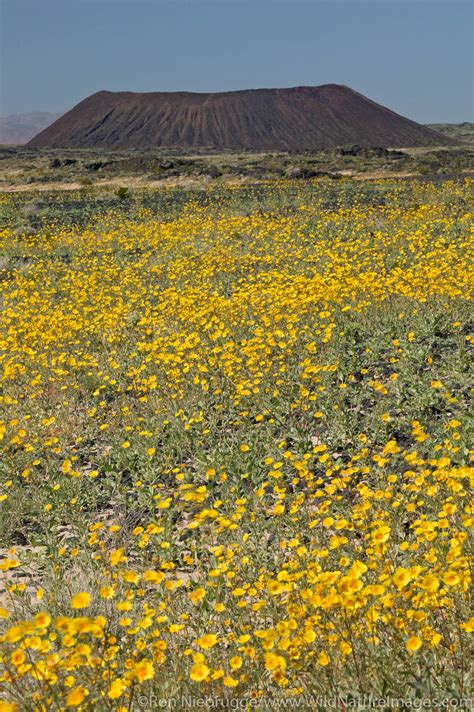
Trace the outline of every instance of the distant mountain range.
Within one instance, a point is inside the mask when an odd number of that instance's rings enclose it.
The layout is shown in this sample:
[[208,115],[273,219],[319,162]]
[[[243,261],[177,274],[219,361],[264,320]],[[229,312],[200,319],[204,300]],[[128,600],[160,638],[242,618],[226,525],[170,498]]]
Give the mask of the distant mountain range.
[[453,139],[459,144],[474,144],[474,123],[467,122],[463,122],[458,124],[440,123],[427,124],[428,127]]
[[41,112],[31,112],[33,113],[15,114],[4,117],[0,117],[0,144],[25,144],[40,132],[55,121],[62,115],[61,113]]
[[332,84],[313,87],[247,90],[218,93],[142,93],[101,91],[86,98],[32,139],[28,146],[78,148],[101,147],[105,148],[166,147],[206,147],[263,150],[313,150],[340,145],[357,144],[364,147],[403,147],[454,144],[451,138],[401,116],[345,86]]

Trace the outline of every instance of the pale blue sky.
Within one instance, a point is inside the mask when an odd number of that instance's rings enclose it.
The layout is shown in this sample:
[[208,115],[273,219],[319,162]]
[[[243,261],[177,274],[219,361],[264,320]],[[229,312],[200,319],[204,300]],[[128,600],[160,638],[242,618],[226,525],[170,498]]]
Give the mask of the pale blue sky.
[[1,62],[0,115],[22,112],[66,110],[91,93],[102,89],[141,91],[216,91],[249,88],[342,83],[415,120],[449,122],[473,120],[473,2],[466,0],[213,0],[1,0]]

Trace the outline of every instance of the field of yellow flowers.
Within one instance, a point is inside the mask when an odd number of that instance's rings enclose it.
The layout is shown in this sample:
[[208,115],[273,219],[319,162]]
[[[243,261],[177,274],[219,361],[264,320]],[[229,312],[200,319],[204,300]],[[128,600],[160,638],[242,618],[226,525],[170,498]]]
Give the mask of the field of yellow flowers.
[[[68,199],[58,197],[58,217],[25,234],[10,227],[0,232],[1,328],[0,345],[0,586],[0,710],[124,710],[171,708],[171,700],[215,700],[244,709],[268,709],[271,702],[308,700],[308,695],[385,695],[414,699],[439,697],[460,700],[469,695],[473,621],[469,598],[472,558],[472,426],[469,422],[474,335],[472,320],[472,183],[460,180],[437,184],[417,181],[326,184],[268,183],[255,190],[238,187],[193,193],[153,210],[153,194],[140,206],[94,212],[84,225],[59,219]],[[11,215],[22,207],[2,198]]]

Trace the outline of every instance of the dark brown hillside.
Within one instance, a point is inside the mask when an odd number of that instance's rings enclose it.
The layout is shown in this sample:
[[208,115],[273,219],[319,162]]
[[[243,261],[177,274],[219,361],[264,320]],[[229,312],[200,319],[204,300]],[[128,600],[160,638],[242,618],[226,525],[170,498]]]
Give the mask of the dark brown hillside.
[[401,147],[452,144],[449,138],[403,117],[344,86],[329,84],[316,87],[248,90],[220,93],[142,93],[101,91],[85,99],[30,141],[29,146],[129,148],[153,146],[204,147],[267,150],[297,150],[325,148],[338,145],[357,144],[362,146]]

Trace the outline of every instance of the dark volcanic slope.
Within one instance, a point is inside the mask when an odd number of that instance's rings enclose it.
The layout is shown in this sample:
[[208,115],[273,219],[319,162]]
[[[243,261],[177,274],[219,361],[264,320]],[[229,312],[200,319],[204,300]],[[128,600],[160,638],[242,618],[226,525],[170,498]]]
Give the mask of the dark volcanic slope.
[[450,139],[399,115],[344,86],[329,84],[316,87],[249,90],[220,93],[141,93],[101,91],[87,98],[30,141],[29,146],[126,148],[155,146],[206,147],[267,150],[293,150],[316,149],[338,145],[357,144],[364,146],[399,147],[450,144]]

